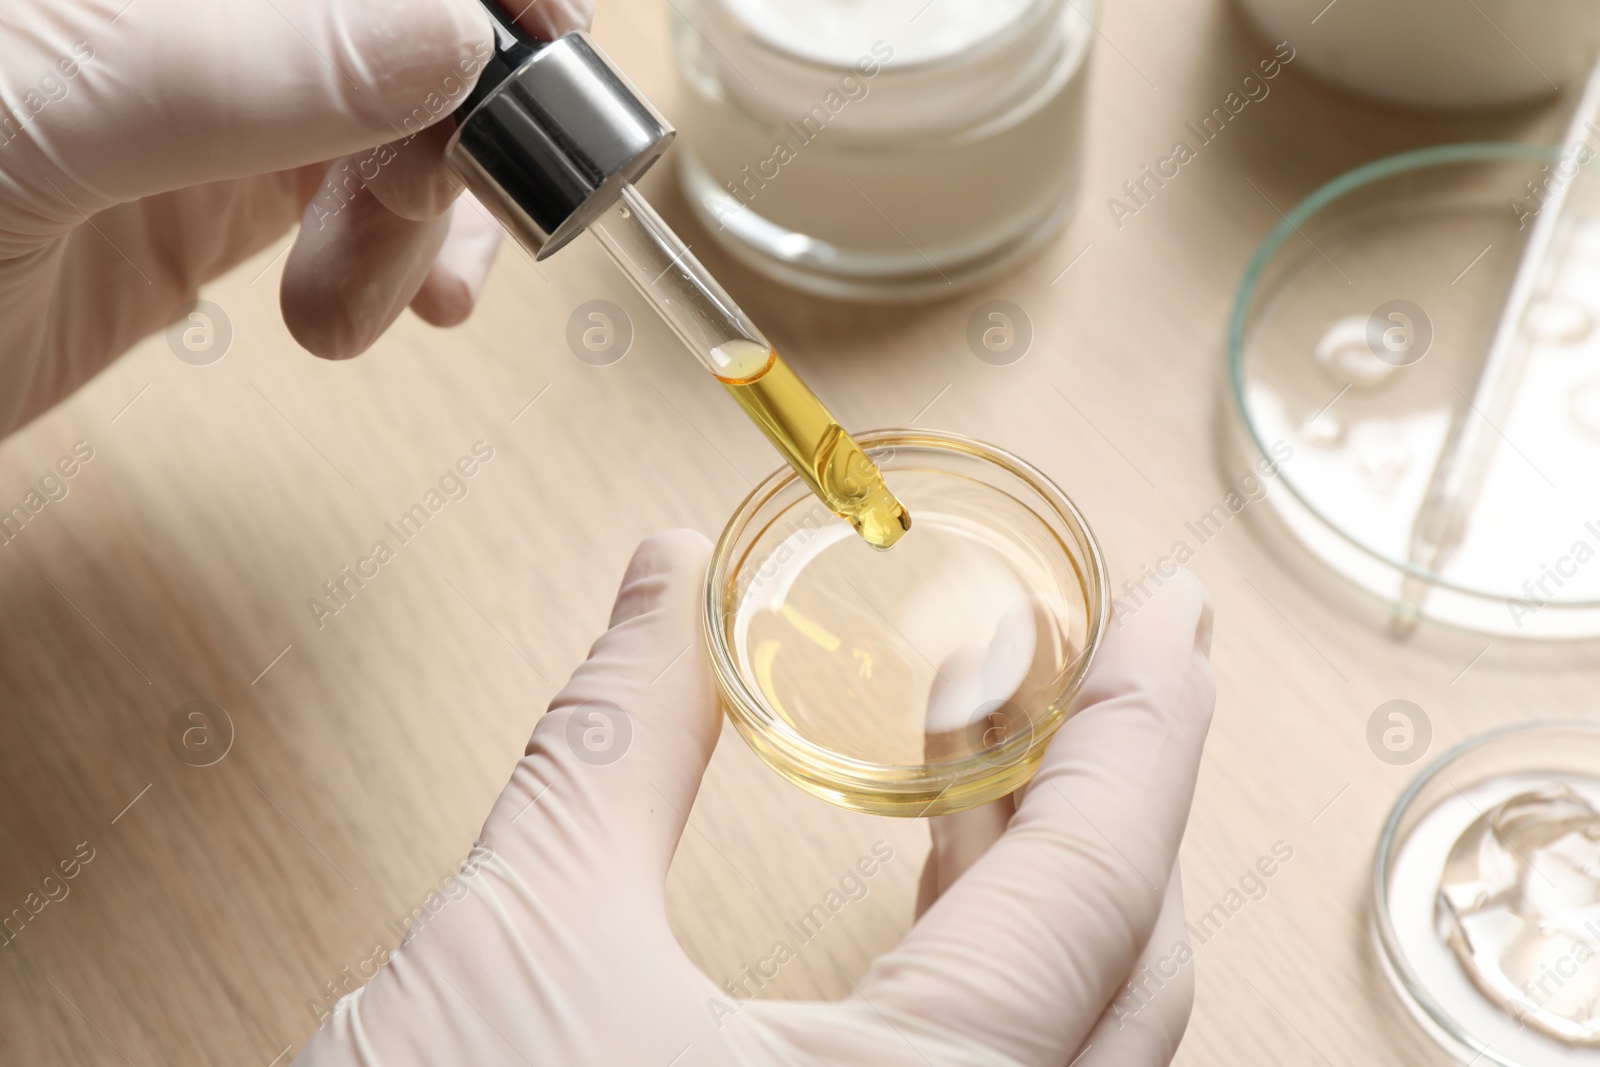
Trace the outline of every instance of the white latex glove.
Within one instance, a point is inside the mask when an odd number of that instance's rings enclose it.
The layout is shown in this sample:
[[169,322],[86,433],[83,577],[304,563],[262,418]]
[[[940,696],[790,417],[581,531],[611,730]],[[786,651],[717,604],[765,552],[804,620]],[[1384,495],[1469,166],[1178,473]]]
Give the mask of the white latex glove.
[[[427,321],[446,326],[465,318],[489,268],[499,232],[475,202],[449,211],[458,186],[440,158],[449,122],[412,137],[425,120],[445,119],[470,88],[490,48],[490,24],[478,0],[5,0],[0,22],[0,245],[0,437],[48,409],[138,340],[155,331],[208,280],[282,238],[303,215],[306,220],[286,268],[282,292],[284,316],[296,338],[318,355],[345,358],[368,347],[409,304]],[[518,1],[524,26],[545,36],[588,24],[589,0]]]
[[[412,933],[372,982],[343,1000],[296,1062],[304,1067],[541,1064],[629,1067],[870,1065],[874,1067],[1067,1067],[1167,1064],[1184,1030],[1193,996],[1188,967],[1137,1014],[1119,1020],[1108,1006],[1130,975],[1164,955],[1185,935],[1176,861],[1214,698],[1209,664],[1210,612],[1202,587],[1189,575],[1168,583],[1151,603],[1110,633],[1087,683],[1083,709],[1056,734],[1025,797],[934,820],[933,849],[923,876],[925,911],[897,948],[877,960],[843,1003],[733,1001],[690,962],[669,929],[663,901],[668,868],[719,733],[720,717],[701,649],[698,611],[709,546],[698,534],[679,530],[646,540],[628,568],[608,629],[545,715],[487,821],[465,889]],[[621,709],[632,737],[621,759],[597,766],[568,731],[603,727],[601,709]]]

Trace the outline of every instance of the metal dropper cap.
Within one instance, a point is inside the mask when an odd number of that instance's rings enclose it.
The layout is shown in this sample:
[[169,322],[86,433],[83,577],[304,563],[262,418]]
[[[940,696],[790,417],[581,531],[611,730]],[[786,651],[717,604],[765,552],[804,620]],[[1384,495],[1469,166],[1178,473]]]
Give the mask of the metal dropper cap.
[[566,244],[616,201],[625,185],[637,179],[663,153],[676,132],[583,31],[570,33],[550,42],[543,42],[519,30],[492,0],[483,0],[495,29],[495,50],[472,93],[454,115],[457,129],[446,150],[446,157],[479,199],[541,261]]

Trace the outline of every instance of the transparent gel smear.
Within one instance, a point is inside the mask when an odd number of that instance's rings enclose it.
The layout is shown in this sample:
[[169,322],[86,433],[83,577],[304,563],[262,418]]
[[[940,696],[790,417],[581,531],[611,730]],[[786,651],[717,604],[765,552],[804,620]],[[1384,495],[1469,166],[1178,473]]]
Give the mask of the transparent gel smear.
[[1600,811],[1555,778],[1520,792],[1484,812],[1459,836],[1445,863],[1437,900],[1438,928],[1465,972],[1480,991],[1522,1023],[1573,1045],[1600,1046]]

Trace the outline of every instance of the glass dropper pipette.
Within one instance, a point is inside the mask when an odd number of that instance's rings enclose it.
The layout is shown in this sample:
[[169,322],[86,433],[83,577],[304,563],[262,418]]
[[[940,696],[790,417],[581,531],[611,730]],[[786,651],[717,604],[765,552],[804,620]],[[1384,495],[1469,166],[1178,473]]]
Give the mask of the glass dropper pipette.
[[539,260],[547,257],[587,228],[695,356],[718,379],[822,502],[876,548],[889,549],[910,526],[910,516],[885,485],[880,471],[631,184],[662,154],[674,132],[583,32],[571,33],[548,43],[531,38],[506,20],[493,0],[482,0],[495,25],[496,45],[471,93],[455,114],[456,130],[445,155],[475,194]]
[[643,295],[745,411],[829,510],[850,522],[867,542],[880,550],[890,548],[910,526],[910,516],[885,485],[879,470],[631,184],[624,186],[620,197],[589,229]]

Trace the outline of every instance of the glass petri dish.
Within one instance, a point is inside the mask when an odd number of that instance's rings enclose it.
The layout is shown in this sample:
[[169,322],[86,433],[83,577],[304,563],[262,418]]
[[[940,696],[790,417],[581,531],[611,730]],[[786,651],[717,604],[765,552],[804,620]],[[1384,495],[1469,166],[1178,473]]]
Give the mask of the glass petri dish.
[[[1228,374],[1242,463],[1273,455],[1281,475],[1267,486],[1274,532],[1383,605],[1401,632],[1423,617],[1472,631],[1522,637],[1585,638],[1600,635],[1600,562],[1600,501],[1592,475],[1600,455],[1600,218],[1600,185],[1588,167],[1577,169],[1558,237],[1517,334],[1526,352],[1502,413],[1489,416],[1475,390],[1543,195],[1565,166],[1554,146],[1485,143],[1437,146],[1378,160],[1337,178],[1291,209],[1253,255],[1237,291],[1229,327]],[[1417,549],[1413,535],[1440,461],[1460,427],[1476,421],[1494,448],[1455,549],[1435,563]]]
[[[1470,973],[1450,939],[1451,924],[1440,896],[1441,878],[1462,853],[1457,842],[1512,798],[1550,790],[1557,783],[1590,807],[1600,809],[1600,724],[1577,722],[1521,726],[1491,733],[1452,749],[1422,772],[1397,801],[1379,839],[1373,873],[1371,930],[1382,968],[1408,1012],[1457,1062],[1496,1067],[1593,1067],[1600,1064],[1600,1044],[1562,1040],[1538,1015],[1539,1008],[1558,1004],[1564,982],[1568,994],[1595,974],[1569,965],[1586,958],[1588,968],[1600,968],[1600,959],[1562,943],[1541,946],[1539,935],[1511,945],[1500,957],[1526,970],[1531,981],[1504,989]],[[1489,820],[1497,840],[1506,842],[1504,856],[1522,856],[1531,866],[1524,879],[1535,902],[1566,897],[1574,882],[1559,863],[1516,843],[1518,831],[1507,821]],[[1570,929],[1589,941],[1600,935],[1600,921],[1585,930],[1581,908],[1565,920],[1526,924],[1529,931],[1554,935]],[[1491,936],[1508,918],[1503,913],[1474,928]]]
[[1109,618],[1108,580],[1101,552],[1080,512],[1040,471],[995,446],[931,431],[889,430],[855,436],[913,517],[913,528],[890,552],[875,551],[827,511],[787,467],[771,476],[744,501],[720,537],[707,575],[704,634],[725,711],[746,742],[774,770],[809,793],[851,810],[912,818],[963,810],[1007,794],[1031,778],[1049,739],[1069,714]]

